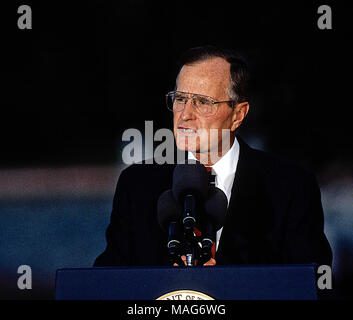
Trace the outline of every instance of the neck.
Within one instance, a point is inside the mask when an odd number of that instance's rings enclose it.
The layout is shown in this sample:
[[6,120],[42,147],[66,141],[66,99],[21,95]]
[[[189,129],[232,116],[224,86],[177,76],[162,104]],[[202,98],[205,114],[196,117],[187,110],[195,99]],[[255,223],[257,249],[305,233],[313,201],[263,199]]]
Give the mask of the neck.
[[218,144],[219,145],[217,149],[215,150],[210,150],[206,152],[192,152],[195,157],[198,161],[206,166],[211,166],[218,162],[230,149],[233,145],[235,139],[235,135],[231,137],[230,144],[222,148],[222,143]]

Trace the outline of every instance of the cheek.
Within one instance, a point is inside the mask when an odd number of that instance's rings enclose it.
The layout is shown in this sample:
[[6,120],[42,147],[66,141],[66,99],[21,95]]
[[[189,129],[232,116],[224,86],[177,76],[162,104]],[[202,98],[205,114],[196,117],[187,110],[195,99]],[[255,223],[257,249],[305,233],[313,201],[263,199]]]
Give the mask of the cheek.
[[211,128],[230,129],[232,124],[232,119],[231,115],[233,115],[229,112],[221,110],[223,111],[220,113],[218,113],[217,117],[213,119],[210,124],[211,125],[210,128]]
[[173,113],[173,125],[174,129],[176,128],[180,115],[177,113]]
[[208,129],[217,127],[217,120],[213,117],[206,118],[204,117],[199,119],[199,128]]
[[214,129],[224,128],[224,119],[218,117],[216,118],[212,117],[214,118],[204,118],[201,120],[200,121],[200,128],[207,129],[205,130]]

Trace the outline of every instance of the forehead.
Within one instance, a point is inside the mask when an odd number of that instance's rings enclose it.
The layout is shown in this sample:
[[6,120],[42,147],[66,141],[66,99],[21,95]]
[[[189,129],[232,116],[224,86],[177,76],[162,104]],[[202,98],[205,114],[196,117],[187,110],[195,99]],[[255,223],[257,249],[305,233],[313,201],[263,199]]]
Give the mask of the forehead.
[[228,62],[221,58],[217,57],[189,65],[184,65],[180,71],[178,78],[177,86],[179,91],[183,91],[202,94],[209,95],[216,95],[218,96],[224,94],[229,85],[230,65]]

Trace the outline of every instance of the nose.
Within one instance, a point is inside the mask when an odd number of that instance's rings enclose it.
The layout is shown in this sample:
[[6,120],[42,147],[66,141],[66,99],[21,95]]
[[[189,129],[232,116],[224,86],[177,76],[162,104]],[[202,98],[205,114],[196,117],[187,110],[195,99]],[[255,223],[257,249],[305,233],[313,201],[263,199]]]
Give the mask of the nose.
[[188,99],[188,101],[186,103],[181,115],[181,119],[184,121],[195,119],[195,109],[192,103],[192,99]]

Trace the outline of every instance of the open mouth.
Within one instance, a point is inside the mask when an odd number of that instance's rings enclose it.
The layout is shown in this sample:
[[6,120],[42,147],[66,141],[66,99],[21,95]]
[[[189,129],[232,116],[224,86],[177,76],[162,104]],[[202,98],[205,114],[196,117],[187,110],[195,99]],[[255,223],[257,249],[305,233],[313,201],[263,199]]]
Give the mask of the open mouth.
[[178,128],[178,133],[180,133],[186,135],[193,135],[197,133],[197,130],[191,128],[179,127]]

